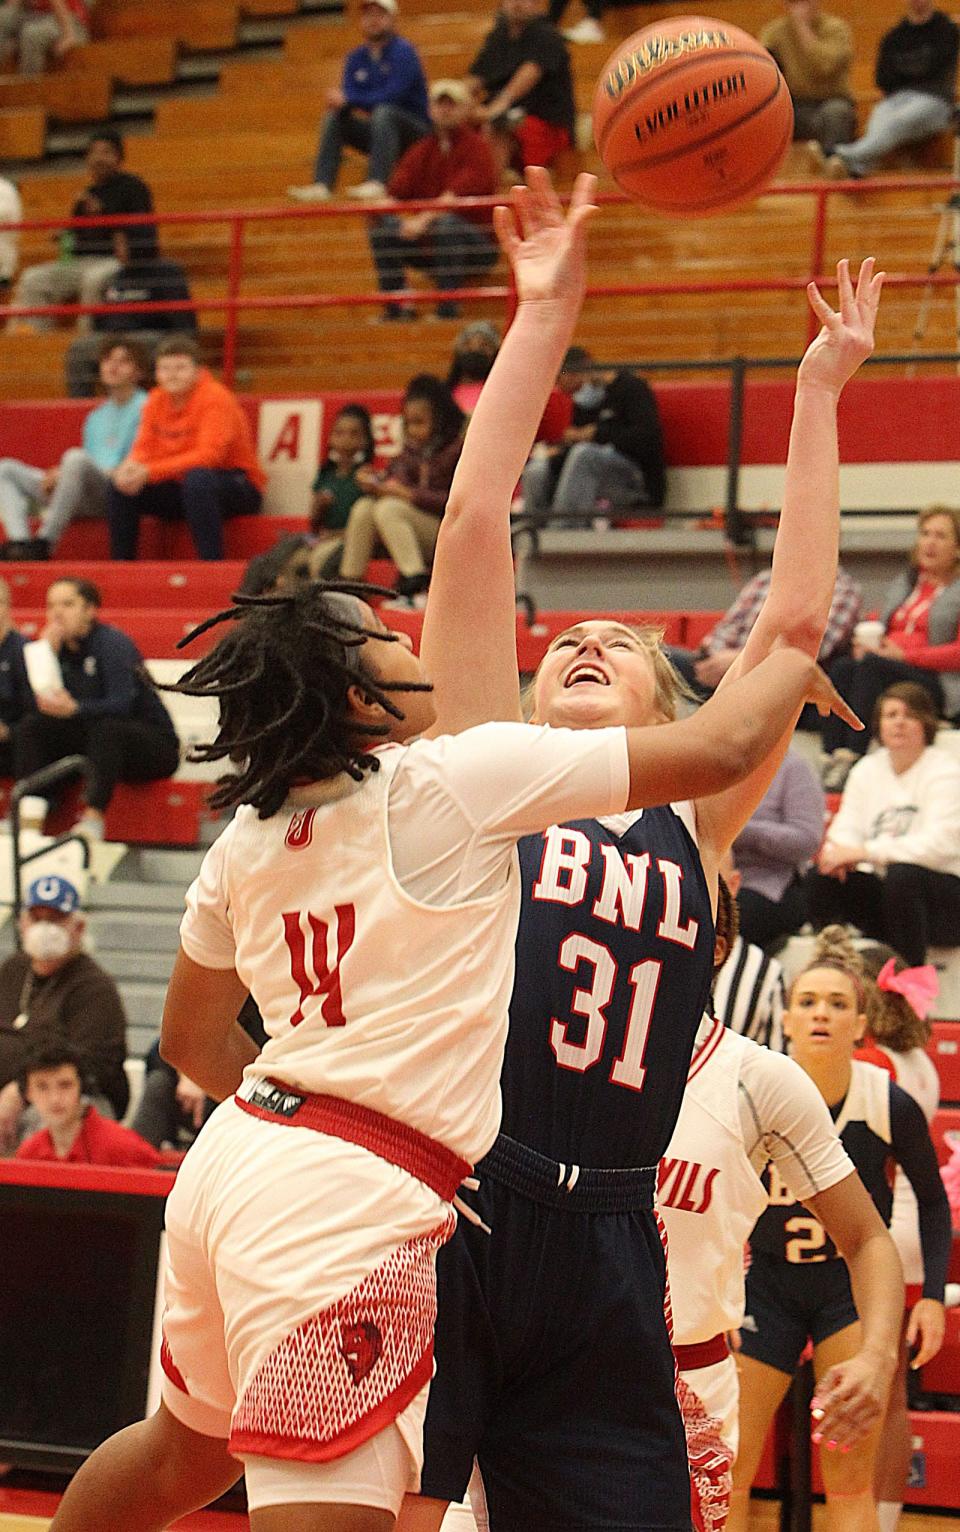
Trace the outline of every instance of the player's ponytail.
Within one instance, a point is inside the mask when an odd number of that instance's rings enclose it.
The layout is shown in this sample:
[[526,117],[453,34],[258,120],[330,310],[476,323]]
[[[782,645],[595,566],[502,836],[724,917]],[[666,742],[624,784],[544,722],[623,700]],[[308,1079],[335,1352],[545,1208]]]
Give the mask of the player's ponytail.
[[363,741],[388,736],[390,726],[360,722],[349,713],[349,687],[358,686],[396,720],[405,716],[388,692],[431,690],[429,683],[381,683],[364,663],[362,650],[366,639],[395,642],[398,634],[365,627],[358,598],[390,593],[356,582],[315,582],[288,594],[234,597],[234,604],[194,629],[178,648],[220,623],[233,622],[235,627],[169,690],[219,701],[219,728],[214,741],[193,747],[190,758],[197,761],[229,760],[238,770],[219,778],[210,806],[225,810],[249,802],[264,819],[277,812],[297,782],[326,780],[344,771],[358,781],[380,764]]

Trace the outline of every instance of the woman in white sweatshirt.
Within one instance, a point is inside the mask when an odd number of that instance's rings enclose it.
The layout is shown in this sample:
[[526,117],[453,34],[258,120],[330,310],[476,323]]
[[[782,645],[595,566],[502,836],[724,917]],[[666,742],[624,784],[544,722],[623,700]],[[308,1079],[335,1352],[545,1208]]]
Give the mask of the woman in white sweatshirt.
[[838,813],[830,825],[816,868],[807,877],[808,913],[815,930],[834,922],[854,924],[864,935],[892,944],[910,967],[924,964],[928,945],[955,945],[960,937],[960,764],[934,744],[938,722],[928,693],[915,683],[903,682],[888,688],[878,702],[873,724],[882,748],[860,760],[849,775]]

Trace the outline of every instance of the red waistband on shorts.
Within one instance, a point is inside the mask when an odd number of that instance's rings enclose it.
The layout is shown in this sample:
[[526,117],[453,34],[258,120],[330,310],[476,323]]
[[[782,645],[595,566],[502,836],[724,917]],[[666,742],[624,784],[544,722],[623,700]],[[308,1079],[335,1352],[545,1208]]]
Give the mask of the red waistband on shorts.
[[245,1080],[233,1100],[244,1112],[261,1119],[291,1126],[306,1127],[362,1147],[420,1180],[446,1201],[452,1201],[463,1179],[471,1173],[472,1166],[452,1151],[416,1129],[360,1104],[329,1095],[303,1093],[288,1085],[265,1077],[253,1077]]
[[690,1371],[714,1365],[725,1360],[729,1353],[729,1347],[726,1334],[722,1332],[703,1342],[687,1345],[674,1345],[673,1349],[679,1371]]

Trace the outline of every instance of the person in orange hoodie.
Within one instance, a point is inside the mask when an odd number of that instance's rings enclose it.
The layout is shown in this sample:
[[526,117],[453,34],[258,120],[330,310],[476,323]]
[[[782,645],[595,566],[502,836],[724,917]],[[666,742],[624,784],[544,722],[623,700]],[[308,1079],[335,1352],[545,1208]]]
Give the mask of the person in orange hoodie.
[[160,344],[156,354],[156,386],[149,394],[130,454],[114,472],[107,502],[112,559],[131,561],[136,559],[140,517],[144,514],[186,519],[200,560],[223,559],[223,517],[258,512],[266,479],[255,453],[249,422],[236,396],[200,365],[197,344],[190,336],[173,336]]

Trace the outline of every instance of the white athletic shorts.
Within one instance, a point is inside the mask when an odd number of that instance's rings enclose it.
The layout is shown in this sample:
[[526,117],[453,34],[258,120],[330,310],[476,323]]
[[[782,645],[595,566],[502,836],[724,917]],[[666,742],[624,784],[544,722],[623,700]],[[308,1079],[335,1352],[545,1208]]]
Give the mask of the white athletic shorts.
[[732,1466],[738,1447],[738,1378],[734,1357],[730,1355],[721,1361],[701,1368],[681,1371],[678,1376],[677,1394],[686,1433],[691,1479],[693,1521],[699,1532],[719,1532],[726,1524],[732,1480]]
[[373,1505],[396,1512],[405,1492],[418,1488],[426,1392],[433,1369],[433,1327],[436,1310],[435,1253],[456,1224],[449,1203],[422,1181],[356,1143],[283,1121],[264,1120],[229,1100],[218,1108],[184,1161],[166,1207],[168,1257],[162,1355],[164,1403],[183,1424],[201,1434],[224,1438],[247,1470],[248,1490],[255,1506],[306,1500]]

